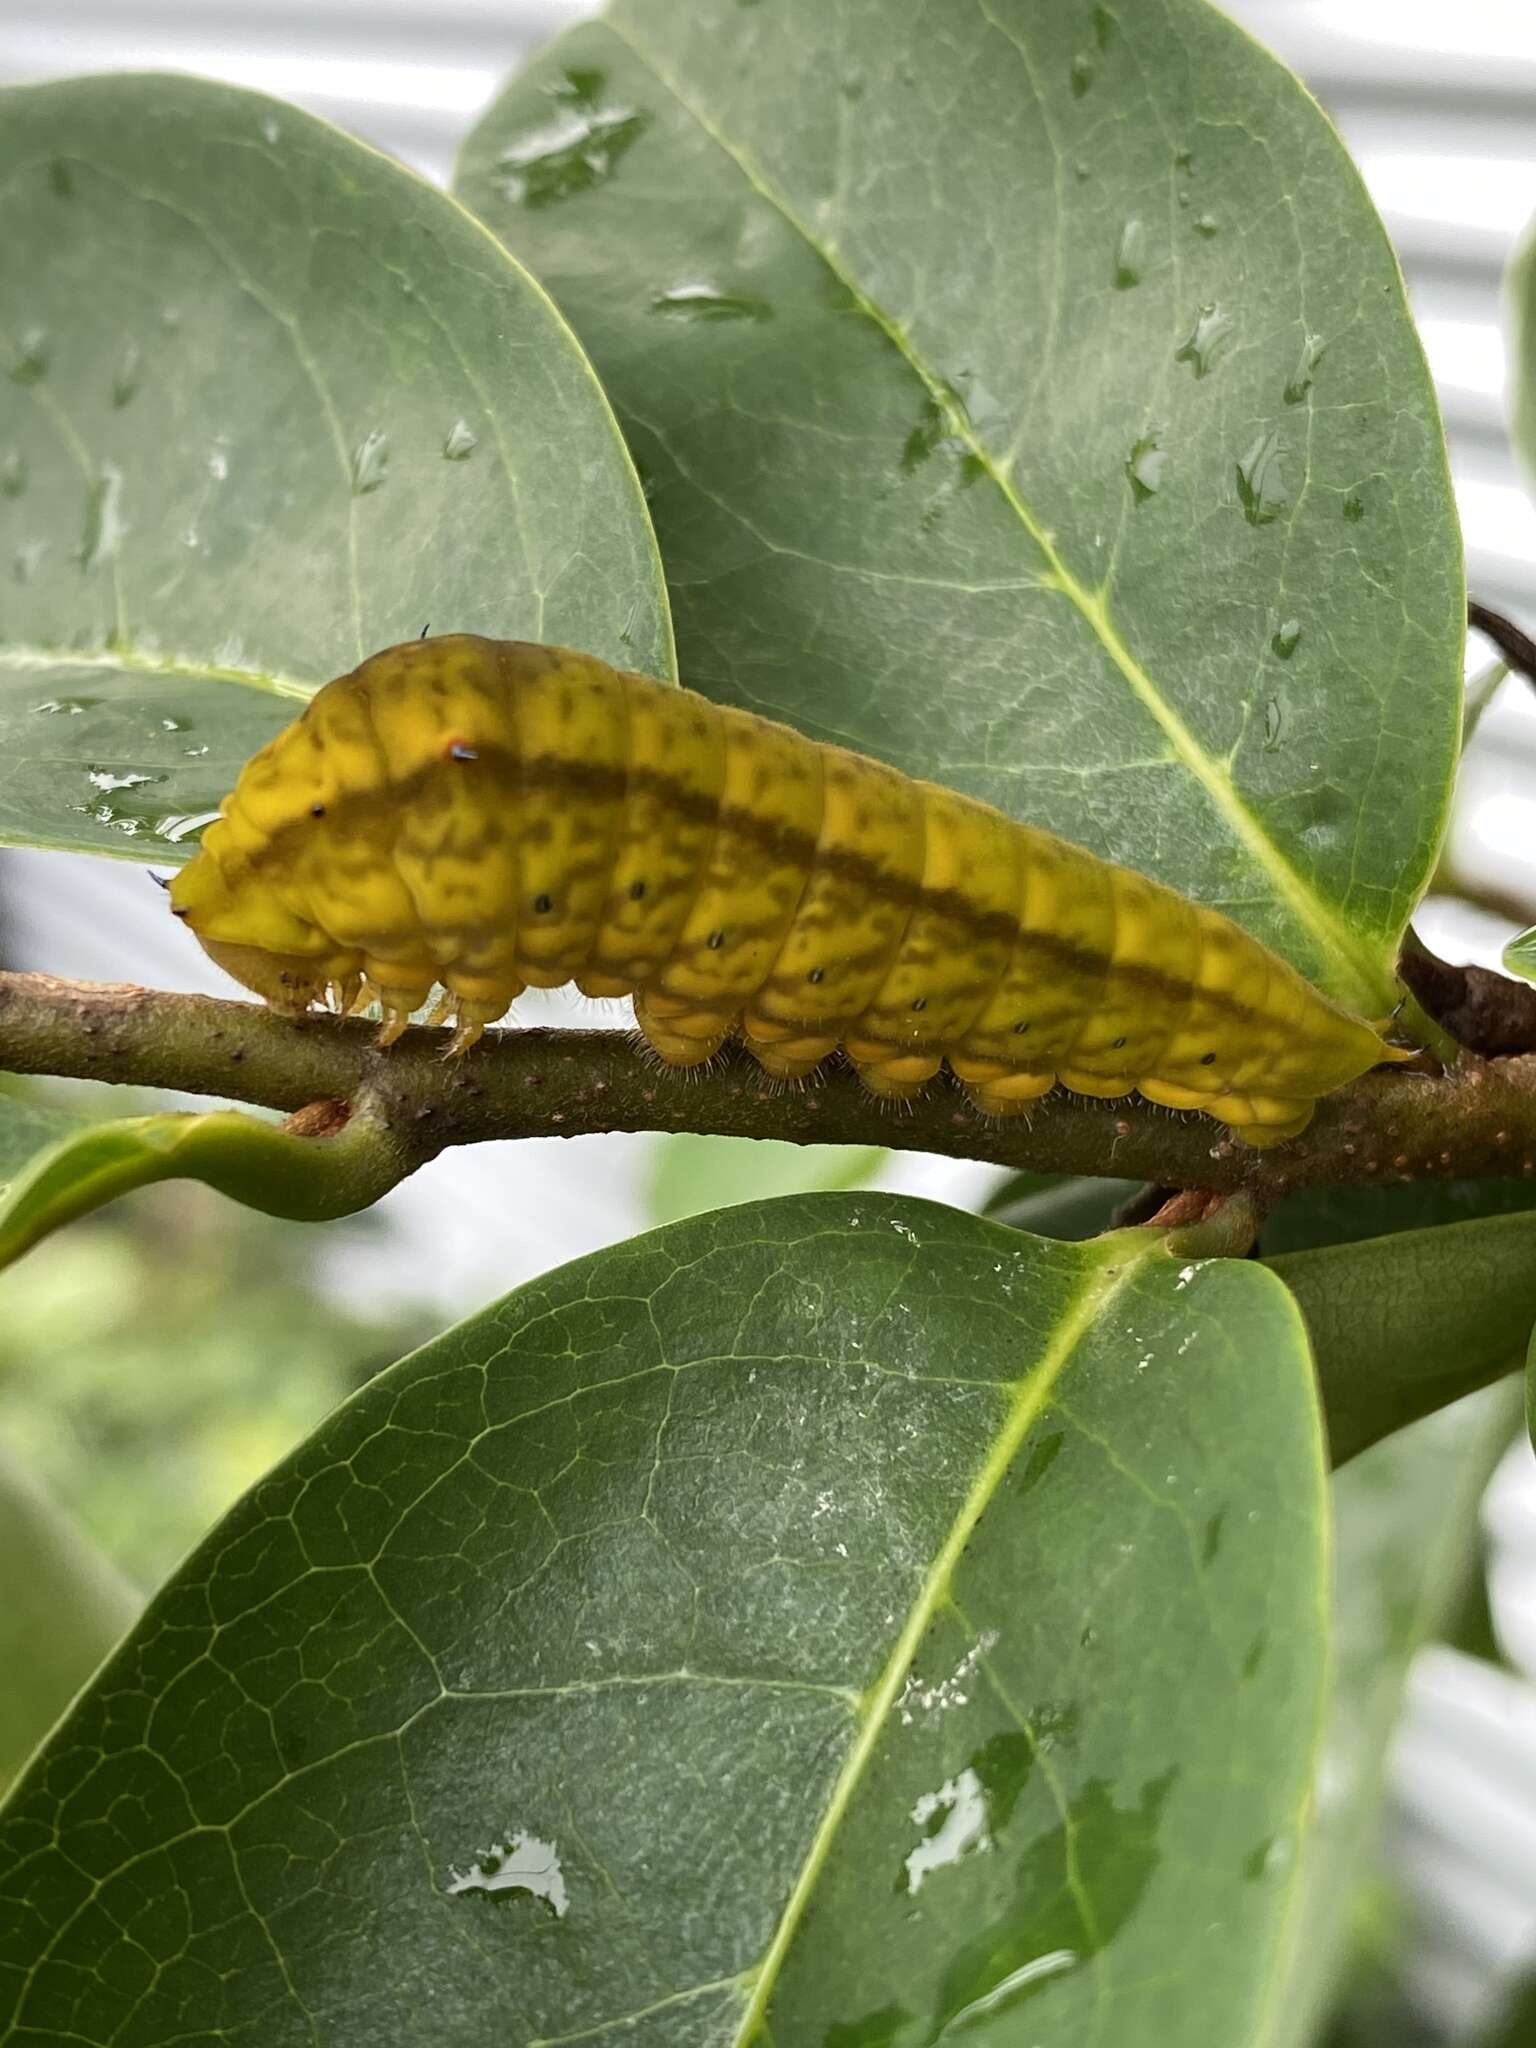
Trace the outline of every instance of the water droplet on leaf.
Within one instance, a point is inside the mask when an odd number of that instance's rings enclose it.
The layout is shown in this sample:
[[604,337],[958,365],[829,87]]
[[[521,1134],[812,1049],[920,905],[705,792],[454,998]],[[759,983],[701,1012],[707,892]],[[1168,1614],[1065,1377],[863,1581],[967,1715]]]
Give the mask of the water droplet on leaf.
[[705,281],[686,281],[659,293],[650,301],[650,310],[656,313],[711,322],[744,319],[759,321],[772,317],[772,308],[767,300],[755,294],[741,291],[727,291]]
[[1081,98],[1087,93],[1093,83],[1095,68],[1093,56],[1088,51],[1081,51],[1073,58],[1070,75],[1071,94],[1076,98]]
[[1196,233],[1207,239],[1213,238],[1219,233],[1219,223],[1214,215],[1207,213],[1203,213],[1196,218],[1193,224]]
[[355,495],[366,495],[380,488],[386,481],[388,454],[387,436],[382,429],[371,429],[353,452],[351,471],[352,490]]
[[112,400],[114,407],[120,409],[128,404],[138,391],[141,377],[142,357],[138,345],[130,340],[124,345],[113,374],[112,387]]
[[1145,261],[1146,235],[1144,224],[1140,218],[1132,216],[1125,221],[1122,227],[1116,254],[1114,281],[1118,289],[1128,289],[1140,282]]
[[126,529],[121,510],[123,475],[112,463],[104,463],[88,491],[78,558],[83,572],[90,573],[114,557]]
[[516,1831],[503,1843],[497,1843],[477,1857],[466,1872],[451,1872],[446,1889],[450,1897],[476,1892],[495,1894],[522,1894],[547,1903],[556,1919],[563,1919],[569,1909],[568,1890],[556,1845],[526,1831]]
[[462,461],[468,458],[477,445],[477,438],[465,419],[460,417],[455,420],[444,441],[442,450],[443,458],[452,461]]
[[1278,750],[1283,722],[1282,707],[1277,699],[1271,698],[1266,701],[1263,748],[1265,752],[1274,752]]
[[918,1844],[907,1854],[896,1881],[898,1890],[916,1894],[931,1876],[958,1863],[967,1856],[988,1851],[992,1845],[988,1825],[988,1804],[985,1791],[975,1770],[968,1765],[934,1791],[922,1795],[911,1808],[911,1819],[922,1831]]
[[[171,814],[158,818],[154,825],[155,834],[168,843],[178,845],[194,834],[200,832],[219,817],[217,809],[197,814]],[[206,749],[189,750],[189,753],[206,753]]]
[[19,497],[26,488],[28,472],[25,460],[17,450],[10,450],[0,461],[0,493],[9,498]]
[[1197,380],[1206,377],[1225,353],[1233,333],[1233,321],[1217,303],[1209,303],[1201,308],[1187,338],[1175,354],[1175,361],[1189,363]]
[[1302,634],[1301,622],[1291,617],[1280,624],[1272,637],[1271,646],[1277,657],[1287,661],[1294,654]]
[[24,330],[14,348],[8,373],[14,383],[31,386],[41,380],[46,373],[52,354],[52,338],[48,330],[40,325],[34,325]]
[[1316,368],[1326,347],[1323,338],[1308,331],[1304,336],[1296,365],[1284,388],[1284,399],[1287,404],[1299,404],[1311,389]]
[[908,435],[903,447],[900,461],[903,472],[910,475],[922,467],[949,437],[949,427],[944,413],[935,400],[925,400],[922,416]]
[[1168,452],[1162,447],[1159,430],[1152,430],[1134,443],[1125,465],[1134,500],[1140,504],[1155,494],[1160,487],[1162,473],[1168,459]]
[[1270,428],[1255,438],[1237,465],[1238,490],[1245,517],[1252,526],[1264,526],[1274,521],[1289,505],[1289,492],[1282,468],[1282,454],[1276,429]]
[[501,153],[496,162],[496,183],[503,197],[534,208],[562,200],[603,183],[648,126],[650,117],[632,106],[604,100],[605,75],[594,68],[569,69],[549,93],[556,106],[551,118],[518,138]]

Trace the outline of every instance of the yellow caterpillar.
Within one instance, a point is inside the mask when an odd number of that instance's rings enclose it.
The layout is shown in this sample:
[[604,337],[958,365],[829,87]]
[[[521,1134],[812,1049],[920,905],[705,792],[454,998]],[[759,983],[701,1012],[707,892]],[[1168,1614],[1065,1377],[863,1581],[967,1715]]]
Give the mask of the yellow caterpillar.
[[668,1064],[694,1066],[738,1034],[768,1074],[801,1077],[841,1046],[874,1093],[909,1097],[946,1063],[987,1112],[1015,1114],[1060,1082],[1080,1093],[1208,1111],[1250,1145],[1278,1144],[1306,1126],[1317,1099],[1381,1061],[1406,1058],[1222,915],[985,805],[757,717],[564,649],[451,634],[387,649],[321,689],[298,719],[252,758],[171,892],[172,905],[218,964],[280,1011],[380,1002],[387,1045],[439,983],[458,1027],[448,1051],[463,1053],[528,985],[634,997],[639,1029]]

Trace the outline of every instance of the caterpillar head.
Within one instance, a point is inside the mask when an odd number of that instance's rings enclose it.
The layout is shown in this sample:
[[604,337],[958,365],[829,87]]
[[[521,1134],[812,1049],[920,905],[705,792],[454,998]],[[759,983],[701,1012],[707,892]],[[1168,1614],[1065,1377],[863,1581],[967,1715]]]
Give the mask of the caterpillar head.
[[172,913],[186,923],[214,963],[276,1010],[297,1015],[324,998],[328,982],[337,975],[333,946],[325,936],[287,910],[271,892],[255,889],[242,879],[238,864],[231,873],[206,841],[197,854],[172,880],[169,891]]

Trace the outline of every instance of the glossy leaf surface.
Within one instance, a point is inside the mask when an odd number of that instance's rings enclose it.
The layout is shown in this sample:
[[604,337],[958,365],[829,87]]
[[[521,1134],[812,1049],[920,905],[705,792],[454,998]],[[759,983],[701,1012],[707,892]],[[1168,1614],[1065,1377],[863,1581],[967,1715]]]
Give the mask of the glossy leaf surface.
[[172,1112],[80,1125],[31,1153],[8,1183],[0,1183],[0,1268],[14,1260],[49,1233],[134,1190],[172,1179],[195,1179],[266,1213],[312,1222],[350,1214],[373,1203],[408,1171],[387,1131],[361,1112],[334,1135],[296,1135],[261,1117],[230,1109],[197,1113]]
[[1292,1292],[1304,1317],[1314,1348],[1333,1461],[1340,1465],[1378,1439],[1519,1367],[1536,1317],[1536,1212],[1524,1211],[1289,1254],[1265,1262]]
[[1088,1247],[1054,1245],[922,1203],[834,1194],[725,1210],[580,1262],[493,1307],[370,1384],[212,1534],[37,1763],[0,1818],[0,2029],[128,2047],[196,2035],[329,2044],[433,2037],[524,2044],[617,2031],[646,2048],[949,2042],[1079,2044],[1092,2026],[1125,2048],[1223,2048],[1252,2037],[1270,1993],[1317,1730],[1323,1659],[1324,1484],[1306,1353],[1292,1305],[1269,1273],[1245,1261],[1180,1266],[1147,1234]]
[[291,106],[221,85],[181,77],[125,76],[12,89],[0,97],[0,839],[176,863],[251,751],[291,718],[312,689],[376,649],[432,628],[566,641],[655,672],[670,673],[669,630],[649,523],[613,418],[581,351],[542,291],[463,210],[398,165]]
[[1434,858],[1459,734],[1464,613],[1459,542],[1436,407],[1391,250],[1336,133],[1298,83],[1204,0],[1122,7],[1021,0],[935,15],[917,0],[776,1],[621,1],[550,46],[481,121],[462,154],[457,188],[548,284],[590,350],[636,450],[668,568],[686,682],[981,796],[1219,905],[1369,1014],[1391,1007],[1394,944]]

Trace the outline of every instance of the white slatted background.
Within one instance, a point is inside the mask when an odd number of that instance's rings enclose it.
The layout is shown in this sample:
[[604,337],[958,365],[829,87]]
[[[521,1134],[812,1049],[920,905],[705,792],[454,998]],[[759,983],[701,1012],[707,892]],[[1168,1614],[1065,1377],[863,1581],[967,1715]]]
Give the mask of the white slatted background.
[[[1444,409],[1475,595],[1536,623],[1536,511],[1517,470],[1504,429],[1500,278],[1511,247],[1536,208],[1536,0],[1229,0],[1229,11],[1305,77],[1339,124],[1398,245]],[[6,0],[0,20],[0,83],[94,71],[174,66],[290,97],[444,181],[459,139],[514,64],[556,29],[595,10],[580,0],[57,0]],[[1485,2007],[1498,1974],[1536,1947],[1536,1692],[1438,1652],[1420,1661],[1410,1724],[1396,1751],[1393,1844],[1416,1905],[1415,1981],[1426,2004],[1449,2029]],[[431,1294],[456,1311],[635,1227],[644,1142],[600,1138],[482,1149],[438,1164],[390,1199],[396,1239],[387,1257],[337,1279]],[[213,988],[139,873],[110,863],[0,854],[12,963],[81,975]],[[1464,882],[1536,901],[1536,696],[1511,682],[1485,720],[1466,770],[1452,854]],[[1490,1499],[1498,1612],[1514,1653],[1536,1670],[1536,1499],[1528,1453],[1512,1454]],[[1511,924],[1443,902],[1425,913],[1425,936],[1449,955],[1493,960]],[[903,1161],[889,1182],[962,1201],[988,1177],[940,1162]]]

